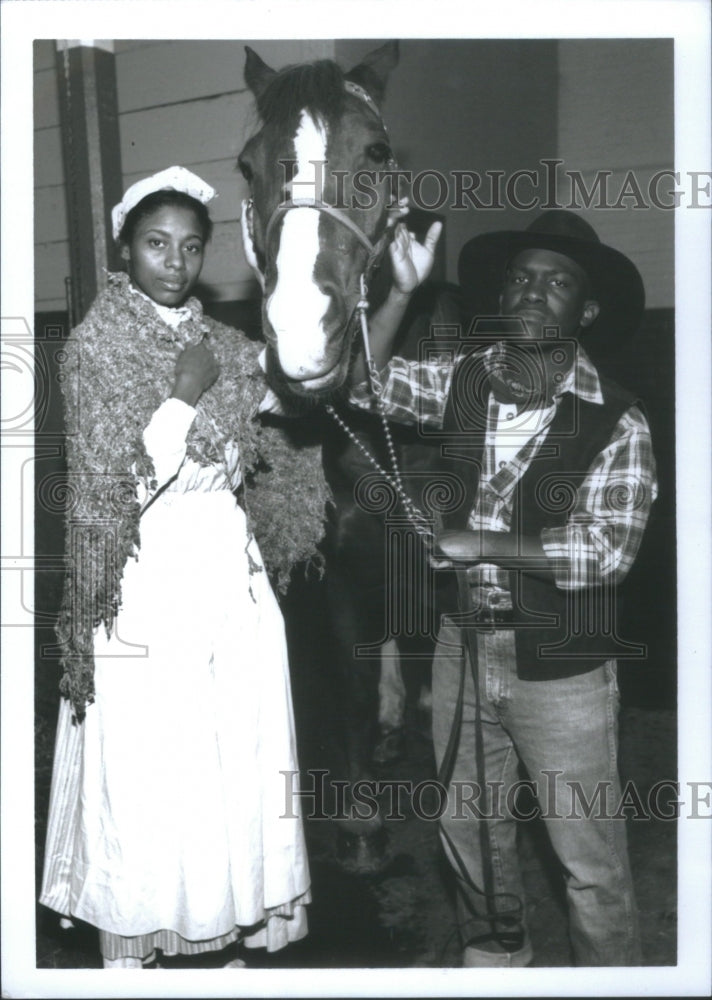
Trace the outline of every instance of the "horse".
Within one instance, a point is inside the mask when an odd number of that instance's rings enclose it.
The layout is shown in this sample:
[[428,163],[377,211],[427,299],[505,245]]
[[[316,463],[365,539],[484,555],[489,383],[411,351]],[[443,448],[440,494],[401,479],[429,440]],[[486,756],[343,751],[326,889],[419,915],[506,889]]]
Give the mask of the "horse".
[[[380,107],[388,77],[398,60],[398,43],[389,43],[374,51],[347,74],[329,60],[274,71],[246,46],[245,79],[254,96],[262,125],[239,153],[238,166],[250,186],[251,202],[247,224],[254,257],[263,276],[262,330],[267,346],[267,376],[279,397],[306,407],[324,404],[338,422],[323,431],[323,466],[334,497],[327,537],[327,592],[340,691],[345,776],[349,786],[371,777],[373,760],[388,761],[399,749],[405,691],[397,669],[391,611],[401,602],[414,608],[423,597],[412,590],[413,564],[423,565],[418,539],[395,577],[386,557],[386,520],[401,497],[394,496],[379,507],[378,495],[384,481],[374,471],[373,459],[383,468],[394,452],[403,466],[402,483],[432,466],[432,446],[423,446],[415,429],[390,428],[391,446],[387,448],[380,425],[371,415],[349,412],[339,401],[353,358],[360,316],[376,305],[389,289],[386,249],[392,234],[388,212],[394,201],[389,178],[396,166]],[[381,869],[388,855],[379,816],[363,831],[364,823],[342,820],[338,855],[345,869],[362,873]],[[427,629],[409,628],[397,644],[413,653],[411,677],[416,675],[427,691],[432,639]],[[407,337],[427,335],[434,306],[427,290],[419,290],[402,325]],[[389,677],[401,685],[391,710],[381,708],[381,733],[378,729],[379,676],[382,690]],[[401,519],[400,532],[413,535],[409,525]],[[369,483],[375,485],[376,500],[367,496]]]
[[327,399],[345,382],[350,363],[357,307],[364,297],[363,284],[382,255],[393,232],[388,225],[393,186],[389,179],[396,165],[379,107],[389,73],[398,60],[398,44],[392,41],[373,52],[346,75],[330,59],[274,71],[252,50],[246,46],[245,80],[253,94],[263,125],[238,154],[238,166],[251,188],[250,230],[257,260],[264,277],[263,334],[268,346],[268,371],[279,381],[281,392],[313,401]]

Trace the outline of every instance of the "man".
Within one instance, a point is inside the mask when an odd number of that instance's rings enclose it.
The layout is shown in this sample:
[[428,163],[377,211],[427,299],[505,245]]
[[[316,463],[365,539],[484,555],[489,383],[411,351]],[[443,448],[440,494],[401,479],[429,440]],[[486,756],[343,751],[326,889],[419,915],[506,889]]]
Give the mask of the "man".
[[[634,561],[656,492],[655,469],[648,425],[634,398],[598,373],[579,339],[621,338],[633,332],[643,313],[644,295],[641,277],[629,258],[600,242],[594,230],[573,212],[546,211],[524,232],[489,233],[469,241],[460,257],[460,281],[465,299],[481,304],[488,288],[500,287],[499,320],[481,318],[471,327],[475,349],[448,361],[409,363],[389,358],[394,326],[380,318],[371,328],[371,352],[383,384],[383,401],[388,417],[442,432],[441,450],[460,496],[435,544],[435,568],[456,569],[457,593],[442,620],[433,667],[433,730],[436,761],[450,794],[440,823],[444,848],[455,872],[464,966],[526,966],[532,959],[515,839],[521,762],[564,872],[573,955],[576,965],[632,965],[641,963],[638,922],[629,867],[617,769],[617,710],[616,655],[628,651],[616,628],[615,589]],[[391,254],[394,266],[393,314],[427,271],[435,240],[415,245],[400,228]],[[352,388],[352,402],[369,407],[368,390],[363,383]]]

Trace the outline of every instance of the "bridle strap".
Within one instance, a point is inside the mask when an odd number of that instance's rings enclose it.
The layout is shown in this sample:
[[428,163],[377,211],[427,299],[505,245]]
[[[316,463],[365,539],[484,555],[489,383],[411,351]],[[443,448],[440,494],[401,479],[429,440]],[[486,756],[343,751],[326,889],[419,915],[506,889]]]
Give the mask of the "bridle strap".
[[[367,252],[368,256],[359,278],[359,295],[346,323],[346,335],[350,336],[356,318],[359,318],[363,329],[366,322],[368,282],[373,271],[394,235],[394,227],[388,225],[375,245],[358,226],[341,210],[319,199],[299,198],[278,205],[273,212],[268,223],[265,236],[265,244],[269,247],[271,234],[282,217],[292,210],[311,209],[330,216],[352,233]],[[364,338],[367,342],[367,333],[364,329]]]
[[267,226],[265,237],[266,246],[269,246],[272,232],[283,216],[294,209],[309,208],[330,216],[351,232],[366,250],[369,256],[366,267],[368,270],[373,265],[385,248],[390,239],[391,234],[386,230],[379,240],[374,244],[361,229],[347,214],[340,209],[320,199],[314,198],[295,198],[281,204],[274,209]]
[[[342,210],[318,198],[302,197],[283,202],[275,208],[268,221],[265,233],[265,248],[269,248],[275,228],[288,212],[299,209],[310,209],[328,215],[350,232],[367,252],[368,256],[363,270],[359,277],[359,292],[357,300],[346,323],[346,333],[350,335],[355,321],[360,324],[369,375],[377,399],[389,453],[393,475],[387,473],[338,414],[331,404],[326,404],[326,410],[375,467],[395,489],[406,511],[409,520],[427,544],[432,537],[432,530],[427,519],[410,499],[404,490],[394,446],[381,401],[382,387],[370,352],[367,313],[369,307],[367,283],[373,270],[393,238],[396,228],[387,225],[377,242],[372,242],[359,226]],[[349,80],[344,80],[344,87],[347,92],[367,105],[368,109],[377,117],[384,131],[387,131],[378,107],[365,89]],[[395,166],[395,161],[390,161],[390,166]]]
[[[368,253],[368,257],[362,279],[367,281],[371,271],[393,237],[393,227],[387,227],[375,245],[362,230],[344,211],[320,199],[304,197],[294,198],[277,206],[273,212],[268,222],[265,235],[265,244],[267,248],[270,244],[270,238],[276,226],[285,214],[293,209],[302,208],[309,208],[330,216],[351,232]],[[361,86],[349,80],[344,80],[344,88],[346,92],[360,100],[375,116],[386,134],[387,130],[379,108],[365,89]],[[396,165],[394,161],[390,161],[392,166]]]
[[380,110],[372,98],[364,88],[352,81],[344,79],[344,89],[350,94],[365,103],[378,119],[385,131],[387,131]]

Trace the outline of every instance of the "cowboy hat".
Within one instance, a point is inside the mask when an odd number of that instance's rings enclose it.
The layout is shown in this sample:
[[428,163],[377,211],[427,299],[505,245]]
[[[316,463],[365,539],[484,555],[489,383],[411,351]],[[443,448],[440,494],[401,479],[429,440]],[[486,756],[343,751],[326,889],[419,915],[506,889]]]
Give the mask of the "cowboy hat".
[[586,330],[586,339],[618,343],[634,334],[641,320],[645,303],[644,287],[639,271],[630,259],[620,252],[602,243],[593,228],[576,213],[557,209],[544,212],[524,230],[487,233],[476,236],[464,245],[458,261],[458,274],[467,318],[479,315],[495,315],[499,310],[499,296],[507,263],[520,251],[528,249],[546,249],[565,255],[580,265],[587,274],[591,283],[591,297],[599,302],[600,310],[598,317]]

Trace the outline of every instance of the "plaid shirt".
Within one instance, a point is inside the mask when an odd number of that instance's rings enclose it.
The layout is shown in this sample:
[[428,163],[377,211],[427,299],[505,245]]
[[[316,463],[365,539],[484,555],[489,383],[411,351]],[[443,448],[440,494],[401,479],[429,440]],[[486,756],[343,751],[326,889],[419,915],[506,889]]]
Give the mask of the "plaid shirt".
[[[578,489],[565,526],[541,529],[541,541],[559,589],[571,590],[621,581],[634,562],[657,490],[655,463],[648,424],[640,409],[634,404],[621,417],[606,448],[598,454]],[[549,407],[516,417],[514,408],[498,403],[490,392],[482,474],[467,526],[473,530],[510,531],[515,488],[545,441],[561,395],[568,391],[591,403],[604,404],[597,370],[579,345],[575,362],[560,384]],[[382,373],[384,408],[390,420],[441,429],[454,368],[453,361],[411,362],[394,356]],[[469,573],[472,584],[508,592],[508,572],[490,564],[477,564]],[[376,402],[366,381],[352,388],[349,402],[363,409],[376,409]],[[483,351],[483,362],[490,368],[497,355],[497,346]]]

